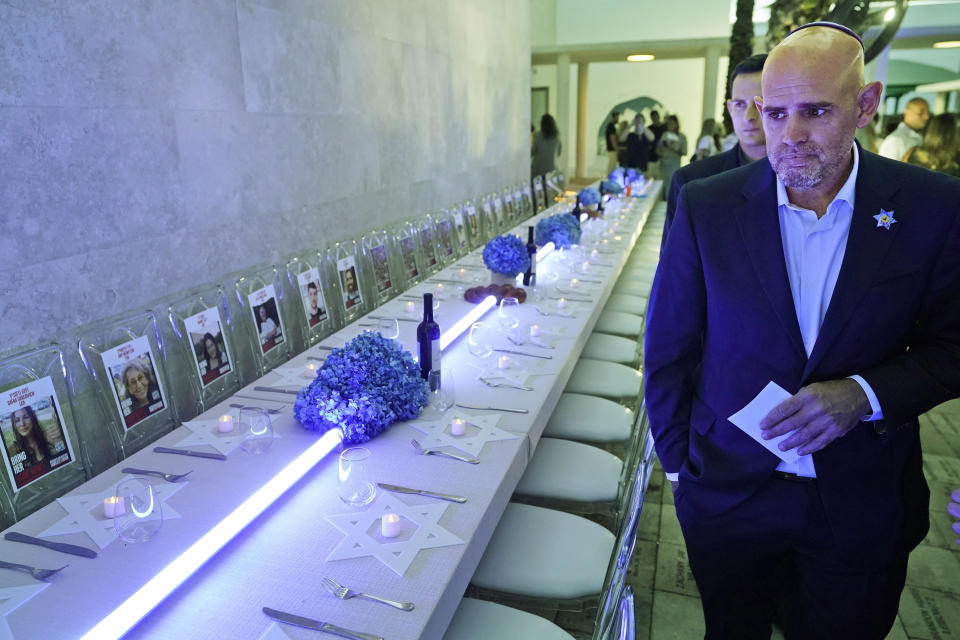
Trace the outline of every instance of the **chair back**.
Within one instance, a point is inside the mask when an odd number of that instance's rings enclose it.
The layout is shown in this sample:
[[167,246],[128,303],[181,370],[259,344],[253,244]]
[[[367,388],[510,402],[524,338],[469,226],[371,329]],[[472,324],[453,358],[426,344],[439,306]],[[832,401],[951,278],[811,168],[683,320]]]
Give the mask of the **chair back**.
[[441,266],[446,266],[452,263],[461,255],[459,252],[459,238],[457,232],[454,211],[452,207],[439,212],[435,216],[435,230],[437,245],[437,256]]
[[521,196],[522,206],[521,219],[526,219],[536,214],[533,197],[532,185],[528,182],[519,184]]
[[77,329],[77,343],[78,353],[86,373],[87,383],[79,383],[80,392],[93,392],[100,406],[103,422],[90,435],[101,440],[109,439],[114,454],[112,461],[101,469],[99,463],[92,469],[97,473],[166,434],[179,424],[165,373],[168,355],[153,312],[115,316]]
[[538,213],[547,208],[545,198],[545,194],[543,176],[534,176],[532,179],[533,205],[534,213]]
[[[353,241],[341,242],[331,249],[330,260],[334,275],[333,280],[339,291],[342,325],[348,324],[361,315],[395,297],[400,291],[404,280],[396,255],[396,246],[385,230],[376,230],[366,234],[360,239],[359,253],[356,245]],[[351,268],[357,271],[356,276],[360,278],[361,288],[349,296],[350,272]]]
[[487,240],[499,234],[502,226],[496,216],[493,204],[493,194],[491,193],[480,197],[476,200],[480,203],[481,217],[484,229],[484,235]]
[[474,200],[467,200],[462,207],[466,225],[466,230],[468,237],[468,247],[471,251],[486,242],[483,224],[479,211]]
[[458,258],[468,253],[471,249],[471,235],[468,226],[467,203],[463,202],[453,206],[451,209],[453,224],[456,235],[456,254]]
[[220,285],[211,284],[191,290],[163,304],[159,312],[161,335],[169,346],[168,370],[171,395],[179,421],[189,420],[235,393],[240,387],[240,374],[237,359],[240,352],[233,343],[234,332],[227,322],[226,310],[223,289]]
[[519,218],[518,206],[515,200],[513,188],[508,186],[503,188],[501,191],[505,224],[508,228],[521,218]]
[[495,191],[490,194],[489,198],[493,211],[493,218],[496,222],[497,233],[501,233],[509,228],[508,220],[503,201],[501,192]]
[[293,352],[288,332],[291,323],[287,313],[289,308],[282,297],[288,292],[282,287],[278,268],[272,265],[260,267],[255,267],[243,273],[233,281],[233,295],[227,297],[232,319],[237,329],[238,342],[244,343],[253,363],[253,371],[241,371],[241,384],[246,384],[290,359]]
[[428,213],[415,220],[414,225],[419,241],[419,247],[423,262],[423,269],[424,277],[431,275],[440,270],[443,251],[437,229],[436,216]]
[[290,333],[294,352],[299,353],[320,341],[338,328],[330,301],[335,299],[327,271],[323,267],[324,252],[319,250],[309,250],[304,252],[290,256],[285,260],[284,275],[281,279],[284,291],[283,298],[287,307],[287,316],[290,320]]
[[401,286],[406,289],[415,285],[424,279],[425,275],[424,265],[425,261],[421,249],[417,225],[408,221],[397,226],[393,232],[393,240],[403,276]]
[[99,410],[91,411],[89,416],[83,416],[76,411],[70,381],[74,372],[68,371],[62,349],[57,343],[38,346],[0,355],[0,429],[3,441],[3,460],[0,483],[0,523],[4,528],[28,515],[92,477],[91,446],[101,424]]

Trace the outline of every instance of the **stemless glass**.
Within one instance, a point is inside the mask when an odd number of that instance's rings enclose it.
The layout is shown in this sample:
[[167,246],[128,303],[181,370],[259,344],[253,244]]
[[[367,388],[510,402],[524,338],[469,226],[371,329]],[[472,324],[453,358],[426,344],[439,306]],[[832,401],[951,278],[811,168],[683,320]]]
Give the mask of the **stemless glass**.
[[122,510],[114,519],[115,530],[119,537],[128,543],[138,543],[148,541],[161,527],[163,520],[161,504],[152,485],[146,480],[142,478],[128,478],[118,483],[115,493]]
[[483,322],[476,322],[471,326],[468,338],[468,348],[470,353],[475,356],[481,358],[487,358],[493,353],[492,348],[492,342],[490,334],[490,328]]
[[274,437],[272,423],[268,412],[262,407],[241,407],[239,414],[240,448],[254,455],[259,455],[265,452],[270,448]]
[[382,337],[393,340],[397,339],[399,336],[399,325],[397,317],[385,316],[378,319],[378,331]]
[[517,298],[513,297],[504,297],[500,303],[498,312],[499,322],[503,330],[508,333],[512,330],[519,326],[520,321],[518,316],[519,308],[519,302]]
[[369,449],[362,447],[351,447],[342,451],[339,458],[338,477],[338,494],[341,500],[347,504],[358,507],[366,505],[373,501],[376,495],[376,488],[369,478],[368,469],[368,462],[371,454]]
[[430,395],[429,402],[430,406],[439,412],[444,412],[452,406],[455,402],[455,383],[451,369],[447,368],[443,368],[439,372],[431,371],[428,375],[428,383],[430,391]]

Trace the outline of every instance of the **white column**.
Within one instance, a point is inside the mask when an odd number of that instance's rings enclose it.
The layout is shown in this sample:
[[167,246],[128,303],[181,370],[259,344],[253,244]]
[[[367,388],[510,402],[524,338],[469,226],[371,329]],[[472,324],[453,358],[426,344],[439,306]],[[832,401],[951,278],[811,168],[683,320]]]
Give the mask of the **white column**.
[[575,138],[570,127],[570,54],[562,53],[557,57],[556,71],[557,75],[556,84],[557,89],[556,104],[556,118],[561,137],[562,149],[558,164],[558,168],[569,177],[569,168],[567,160]]
[[[701,123],[697,123],[695,129],[699,130],[702,121],[708,118],[716,118],[718,114],[716,99],[718,87],[719,59],[721,51],[719,47],[715,46],[711,46],[707,48],[705,56],[705,64],[703,86],[703,96]],[[693,141],[694,145],[697,141]]]
[[581,177],[585,176],[586,172],[587,152],[588,148],[587,139],[587,105],[589,64],[581,61],[578,65],[578,89],[577,112],[577,139],[576,162],[576,176]]

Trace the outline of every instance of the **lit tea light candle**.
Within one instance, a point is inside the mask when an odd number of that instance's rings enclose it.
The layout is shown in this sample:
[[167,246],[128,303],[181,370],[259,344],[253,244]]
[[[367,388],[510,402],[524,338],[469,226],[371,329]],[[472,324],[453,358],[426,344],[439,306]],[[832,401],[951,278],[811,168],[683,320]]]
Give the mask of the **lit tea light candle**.
[[409,300],[406,304],[406,313],[410,315],[415,315],[416,311],[416,307],[414,302],[410,301]]
[[541,334],[541,326],[538,324],[531,324],[529,329],[529,333],[530,337],[539,337]]
[[451,435],[458,437],[463,436],[466,431],[466,427],[467,423],[465,419],[459,418],[454,418],[451,422],[450,427],[450,431]]
[[306,378],[311,380],[315,378],[318,367],[315,363],[308,363],[305,367],[302,376]]
[[498,360],[498,369],[509,369],[511,366],[511,359],[509,355],[501,355]]
[[582,265],[582,271],[586,272],[587,271],[589,270],[590,265],[589,261],[585,261]]
[[618,242],[622,241],[622,236],[618,234],[614,236],[614,240]]
[[443,283],[437,283],[435,287],[435,291],[437,295],[442,295],[444,292],[444,287]]
[[557,308],[562,310],[566,308],[567,302],[565,298],[564,297],[560,297],[557,302]]
[[465,268],[460,268],[458,273],[461,278],[465,277],[467,272]]
[[594,249],[591,252],[590,257],[593,261],[599,257],[599,253],[598,250]]
[[218,419],[218,423],[217,427],[219,433],[228,433],[233,431],[234,427],[234,418],[230,415],[223,415]]
[[570,281],[570,286],[573,290],[574,289],[578,288],[580,281],[576,278],[572,278]]
[[381,535],[385,538],[396,538],[402,531],[402,525],[400,516],[395,513],[385,513],[381,518]]
[[108,518],[114,518],[124,514],[125,510],[124,501],[123,497],[115,496],[110,496],[105,498],[103,504],[104,515]]

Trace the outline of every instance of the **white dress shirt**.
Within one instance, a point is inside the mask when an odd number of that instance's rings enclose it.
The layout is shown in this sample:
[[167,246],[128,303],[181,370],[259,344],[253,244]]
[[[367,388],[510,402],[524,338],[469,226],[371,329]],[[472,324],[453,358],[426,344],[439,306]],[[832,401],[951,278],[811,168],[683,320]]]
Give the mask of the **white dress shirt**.
[[914,130],[902,121],[895,130],[882,141],[878,151],[879,155],[902,162],[905,153],[911,148],[922,144],[923,140],[923,136]]
[[[779,177],[776,181],[780,229],[789,282],[805,350],[809,356],[812,352],[834,291],[843,260],[855,203],[855,187],[859,166],[859,153],[855,144],[853,150],[853,165],[849,177],[828,207],[824,216],[818,219],[815,212],[790,204],[786,189]],[[808,455],[801,457],[797,464],[780,463],[776,469],[808,477],[816,477],[812,457]],[[872,414],[863,418],[869,420],[882,419],[882,414],[877,397],[868,383],[857,374],[852,378],[862,387],[870,402]]]

